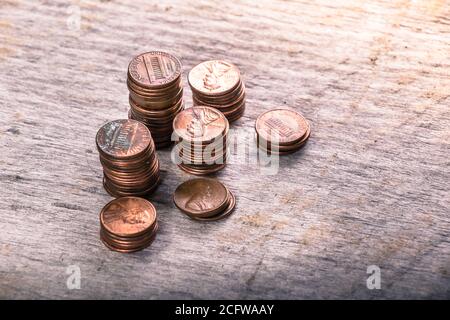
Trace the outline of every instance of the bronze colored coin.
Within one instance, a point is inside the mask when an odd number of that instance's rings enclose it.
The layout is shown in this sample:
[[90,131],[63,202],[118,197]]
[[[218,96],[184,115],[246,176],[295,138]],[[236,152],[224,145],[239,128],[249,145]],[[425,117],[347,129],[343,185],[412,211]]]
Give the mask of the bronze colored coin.
[[259,149],[260,149],[270,155],[278,155],[280,156],[284,155],[288,155],[296,152],[303,148],[303,147],[306,143],[306,141],[305,141],[298,147],[297,148],[285,151],[276,150],[268,149],[260,147]]
[[158,187],[160,183],[160,179],[156,180],[152,186],[147,189],[138,189],[140,190],[129,192],[131,191],[124,191],[120,189],[118,189],[108,185],[108,180],[104,178],[103,181],[103,185],[106,192],[113,197],[118,197],[116,198],[133,196],[137,197],[138,196],[145,196],[152,193]]
[[156,98],[161,96],[172,95],[181,87],[182,87],[182,80],[180,76],[179,78],[172,83],[167,86],[159,88],[155,88],[151,89],[143,87],[137,85],[132,81],[128,78],[127,81],[127,86],[129,90],[130,91],[135,92],[143,96],[146,96],[152,98]]
[[309,138],[310,136],[311,131],[309,126],[309,124],[306,132],[304,136],[299,141],[292,144],[287,145],[287,144],[283,145],[275,144],[277,143],[268,142],[262,139],[258,136],[257,135],[257,140],[258,146],[264,149],[277,151],[282,152],[286,152],[297,149],[303,146]]
[[227,118],[230,123],[232,123],[242,117],[245,112],[245,104],[240,111],[240,112],[237,113],[229,116]]
[[156,234],[155,234],[150,241],[139,247],[124,249],[110,244],[101,237],[100,238],[103,244],[110,250],[122,253],[131,253],[139,251],[146,248],[151,245],[151,244],[156,236]]
[[159,171],[160,167],[159,165],[159,161],[155,161],[146,168],[145,167],[145,171],[139,171],[128,173],[124,173],[116,171],[110,170],[108,168],[104,168],[104,174],[107,179],[111,182],[116,185],[125,187],[130,186],[138,186],[142,185],[148,188],[159,176]]
[[182,140],[196,142],[201,142],[212,141],[223,135],[225,135],[228,128],[228,122],[224,115],[219,111],[213,108],[204,106],[195,106],[182,111],[174,118],[173,127],[175,132]]
[[310,135],[310,131],[309,130],[303,139],[299,142],[294,145],[290,146],[284,146],[272,147],[269,145],[260,144],[260,142],[256,142],[258,143],[259,150],[260,149],[268,154],[277,155],[286,155],[291,154],[299,150],[304,147],[308,140]]
[[225,164],[207,165],[203,165],[202,164],[201,169],[193,168],[193,165],[183,164],[179,164],[178,167],[187,173],[195,175],[200,175],[200,176],[204,175],[208,175],[214,173],[215,173],[221,170],[225,167]]
[[107,243],[112,247],[116,249],[128,250],[143,249],[149,246],[153,241],[157,234],[153,234],[145,241],[141,243],[132,243],[128,244],[126,243],[122,243],[106,238],[102,235],[99,237],[103,240],[102,241]]
[[110,157],[119,159],[139,156],[143,152],[148,148],[152,138],[150,132],[144,125],[137,121],[130,119],[124,119],[122,120],[117,120],[109,122],[100,128],[96,137],[96,141],[99,151]]
[[176,94],[172,96],[166,97],[160,100],[152,100],[145,97],[139,95],[133,92],[128,92],[132,99],[134,101],[144,109],[153,110],[160,110],[164,111],[166,109],[170,108],[174,105],[178,103],[182,100],[183,92],[183,88],[180,88]]
[[162,118],[171,116],[174,118],[177,113],[184,107],[183,100],[184,99],[181,99],[176,103],[167,109],[159,110],[150,110],[141,106],[134,101],[132,99],[130,95],[129,100],[129,102],[132,112],[142,117],[155,118]]
[[111,240],[112,241],[116,241],[119,243],[129,244],[130,243],[141,243],[147,240],[157,231],[158,227],[158,223],[155,221],[154,225],[151,227],[149,231],[139,236],[135,237],[121,237],[110,233],[105,229],[102,226],[100,229],[100,234],[104,236],[106,238]]
[[125,249],[129,249],[141,247],[148,243],[152,242],[157,232],[158,228],[158,223],[155,223],[151,230],[142,237],[138,238],[128,238],[130,239],[122,238],[118,238],[112,234],[108,234],[106,230],[101,228],[100,233],[100,237],[111,245],[115,247]]
[[273,109],[262,114],[257,118],[255,128],[258,136],[262,139],[269,142],[278,142],[279,145],[294,144],[302,139],[308,130],[308,122],[304,117],[295,111],[283,109]]
[[228,62],[220,60],[204,61],[196,66],[189,72],[188,79],[189,83],[193,90],[202,94],[213,95],[222,95],[233,90],[239,83],[240,79],[240,74],[238,68],[232,64]]
[[137,236],[149,230],[149,228],[156,222],[156,210],[152,203],[142,198],[136,197],[124,197],[115,199],[108,203],[101,211],[100,216],[101,225],[110,233],[123,237],[130,237]]
[[139,86],[149,88],[155,88],[167,86],[178,79],[181,74],[181,63],[177,58],[170,54],[159,51],[153,51],[141,54],[132,59],[128,68],[128,74],[131,80]]
[[176,206],[182,211],[197,216],[205,216],[216,211],[226,203],[228,194],[225,186],[217,180],[204,178],[195,178],[187,181],[179,185],[175,190],[173,199]]
[[232,214],[235,208],[236,203],[236,199],[234,195],[231,191],[228,190],[229,196],[228,204],[226,208],[223,212],[213,216],[209,217],[199,217],[191,215],[189,215],[189,217],[195,220],[200,221],[215,221],[220,220]]
[[242,84],[235,89],[231,92],[225,95],[221,96],[206,96],[194,93],[193,94],[193,98],[199,101],[202,106],[202,102],[207,105],[211,104],[220,105],[227,105],[232,104],[236,101],[242,98],[245,93],[245,86]]

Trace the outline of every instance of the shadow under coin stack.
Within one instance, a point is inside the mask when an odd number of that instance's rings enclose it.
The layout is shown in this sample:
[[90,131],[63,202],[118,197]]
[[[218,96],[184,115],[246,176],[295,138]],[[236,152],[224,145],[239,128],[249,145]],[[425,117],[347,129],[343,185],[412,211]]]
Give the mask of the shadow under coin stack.
[[189,72],[188,81],[192,91],[194,105],[210,106],[219,110],[224,114],[230,123],[238,119],[243,115],[245,108],[245,87],[240,75],[239,69],[234,65],[225,61],[217,60],[203,62],[196,66]]
[[265,112],[257,118],[255,126],[257,142],[259,148],[269,154],[280,155],[289,154],[295,152],[305,145],[310,136],[310,126],[307,120],[300,114],[292,110],[282,109],[276,109]]
[[232,213],[236,203],[236,200],[233,194],[220,182],[214,179],[200,178],[189,180],[179,185],[174,194],[174,203],[183,213],[195,220],[204,221],[213,221],[221,219],[228,216]]
[[134,197],[124,197],[111,200],[102,210],[100,214],[100,237],[103,243],[111,250],[126,253],[134,252],[148,247],[153,241],[156,235],[158,229],[157,216],[156,210],[152,203],[142,198]]
[[178,140],[174,150],[180,168],[189,173],[196,175],[204,175],[219,171],[225,166],[227,151],[227,136],[229,128],[229,124],[225,116],[219,111],[210,107],[200,106],[196,106],[184,110],[177,115],[173,123],[175,136]]
[[136,56],[129,64],[127,84],[129,91],[129,101],[130,105],[129,118],[137,120],[145,124],[151,132],[154,141],[157,148],[161,148],[171,144],[171,135],[173,131],[172,123],[175,116],[184,108],[183,95],[183,90],[181,76],[181,62],[175,57],[167,53],[157,51],[153,51]]
[[128,119],[112,121],[106,124],[99,129],[96,138],[96,143],[104,173],[103,184],[107,192],[113,197],[134,196],[143,196],[152,193],[156,188],[160,180],[159,163],[152,137],[146,126],[136,120]]

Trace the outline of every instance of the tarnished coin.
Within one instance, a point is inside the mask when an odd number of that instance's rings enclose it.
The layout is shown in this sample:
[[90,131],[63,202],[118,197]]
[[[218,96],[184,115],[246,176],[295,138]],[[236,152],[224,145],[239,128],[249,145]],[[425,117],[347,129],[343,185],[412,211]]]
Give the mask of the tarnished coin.
[[128,72],[130,79],[138,85],[138,86],[150,88],[157,88],[163,86],[167,86],[172,82],[176,81],[180,77],[181,71],[181,63],[176,57],[168,53],[159,51],[153,51],[141,54],[132,59],[128,68]]
[[213,95],[223,95],[233,90],[240,83],[240,76],[239,69],[231,63],[221,60],[212,60],[203,62],[196,66],[189,72],[188,79],[190,86],[195,90],[202,94]]
[[235,208],[236,203],[236,199],[234,195],[231,191],[228,191],[228,198],[227,205],[224,211],[216,215],[208,217],[201,217],[190,215],[191,218],[198,221],[215,221],[223,219],[228,216],[232,214]]
[[112,200],[101,210],[100,217],[101,226],[109,232],[120,237],[135,237],[150,230],[153,225],[156,221],[156,210],[152,203],[142,198],[136,197],[123,197]]
[[218,138],[222,139],[229,126],[228,122],[224,115],[219,111],[213,108],[204,106],[195,106],[181,111],[175,118],[173,124],[174,130],[178,137],[185,141],[196,142],[210,142]]
[[123,119],[121,120],[116,120],[109,122],[101,127],[98,132],[96,138],[96,143],[99,151],[110,157],[118,159],[136,157],[149,148],[151,141],[151,135],[146,126],[135,120],[129,119]]
[[262,114],[257,118],[255,128],[259,139],[275,144],[286,145],[294,144],[300,141],[308,131],[309,125],[306,119],[300,114],[294,111],[285,109],[273,109]]
[[195,179],[189,180],[179,185],[175,191],[174,196],[174,203],[180,210],[194,216],[205,217],[213,215],[223,210],[228,198],[228,192],[225,186],[220,182],[218,180],[205,178],[197,178]]

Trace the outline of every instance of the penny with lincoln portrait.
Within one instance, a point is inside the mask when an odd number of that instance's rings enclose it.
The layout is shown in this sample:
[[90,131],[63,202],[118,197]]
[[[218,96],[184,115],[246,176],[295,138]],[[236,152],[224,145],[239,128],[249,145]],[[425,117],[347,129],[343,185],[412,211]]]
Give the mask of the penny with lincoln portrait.
[[132,252],[140,250],[150,245],[154,239],[158,229],[157,216],[156,210],[152,203],[142,198],[132,197],[123,197],[115,199],[108,203],[100,212],[100,239],[110,250],[121,252]]
[[239,69],[234,65],[228,62],[221,60],[212,60],[210,61],[206,61],[201,63],[196,66],[189,72],[188,79],[189,84],[193,90],[201,94],[210,95],[223,95],[231,91],[237,87],[240,81],[240,76]]
[[222,60],[209,60],[201,63],[197,65],[189,72],[188,81],[191,88],[194,105],[205,106],[209,106],[221,111],[230,122],[237,120],[243,115],[245,108],[245,86],[241,77],[239,69],[232,63]]
[[201,218],[201,220],[216,220],[231,213],[235,204],[235,198],[227,188],[220,182],[218,180],[206,178],[195,178],[187,181],[179,185],[175,191],[173,200],[176,206],[185,214],[192,218]]

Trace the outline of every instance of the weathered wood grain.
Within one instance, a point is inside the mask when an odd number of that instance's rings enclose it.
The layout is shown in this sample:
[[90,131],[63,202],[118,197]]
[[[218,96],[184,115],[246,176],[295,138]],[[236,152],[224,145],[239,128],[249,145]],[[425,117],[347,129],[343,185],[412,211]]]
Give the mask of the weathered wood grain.
[[[2,0],[0,4],[0,189],[0,298],[289,298],[450,298],[450,128],[450,3],[444,0],[312,1],[92,1],[22,1]],[[258,113],[284,105],[299,110],[310,120],[313,130],[309,143],[301,152],[281,159],[279,175],[265,176],[254,162],[255,151],[237,155],[218,177],[237,195],[237,210],[228,220],[207,224],[193,222],[177,211],[171,199],[174,188],[189,177],[170,162],[170,150],[160,151],[164,182],[152,198],[160,215],[160,233],[151,248],[131,256],[110,252],[99,242],[98,212],[111,199],[102,188],[101,173],[94,142],[96,130],[108,120],[127,117],[126,66],[133,55],[151,49],[169,50],[181,58],[185,73],[197,63],[210,58],[225,58],[240,66],[249,92],[246,115],[233,126],[241,134],[252,129]],[[382,290],[366,289],[367,266],[376,264],[381,268]],[[66,268],[70,265],[81,267],[81,290],[68,290]],[[81,12],[80,29],[76,28],[76,10]],[[185,82],[186,99],[190,104],[190,92]]]

